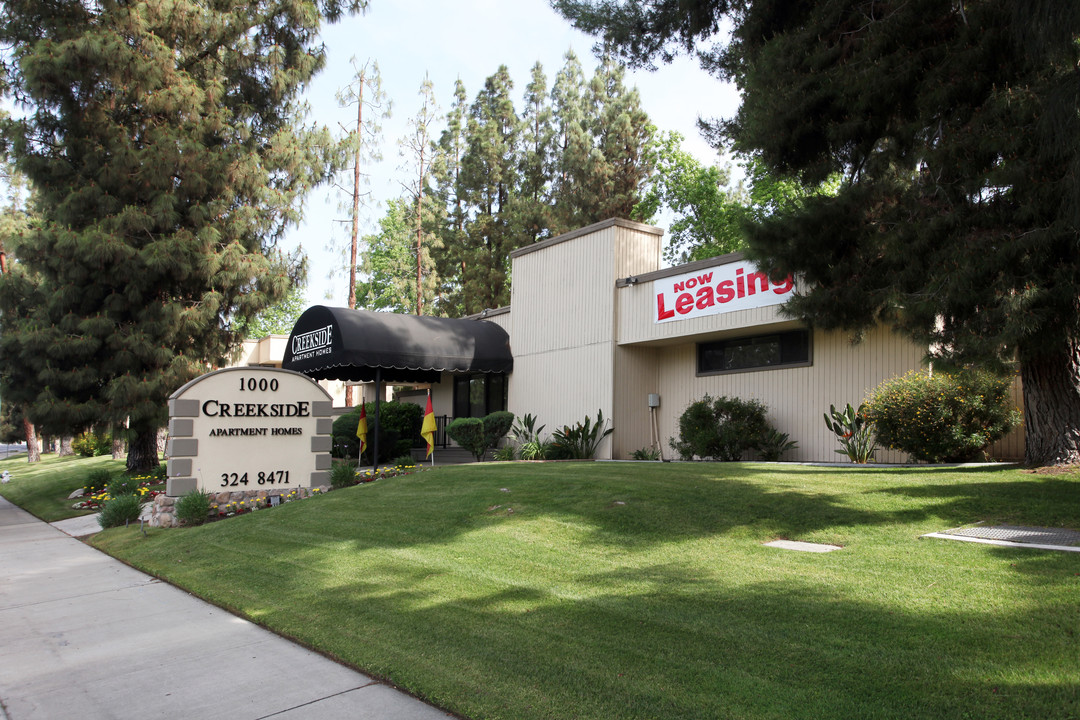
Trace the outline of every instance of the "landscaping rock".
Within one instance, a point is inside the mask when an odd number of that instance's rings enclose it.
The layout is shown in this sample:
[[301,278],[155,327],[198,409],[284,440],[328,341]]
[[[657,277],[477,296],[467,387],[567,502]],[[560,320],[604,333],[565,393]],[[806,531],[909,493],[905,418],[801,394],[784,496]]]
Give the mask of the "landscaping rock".
[[68,497],[68,499],[73,499],[83,497],[85,493],[85,488],[79,488],[72,492]]

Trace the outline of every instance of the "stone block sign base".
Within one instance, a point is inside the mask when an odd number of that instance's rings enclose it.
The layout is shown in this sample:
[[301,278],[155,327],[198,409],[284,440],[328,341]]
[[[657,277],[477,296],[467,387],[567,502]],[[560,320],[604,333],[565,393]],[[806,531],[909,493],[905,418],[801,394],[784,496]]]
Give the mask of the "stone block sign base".
[[[295,493],[295,499],[305,499],[315,494],[315,488],[297,487],[270,491],[266,490],[232,491],[212,493],[212,502],[220,508],[230,503],[238,503],[242,501],[252,501],[256,500],[269,502],[269,498],[276,496],[280,498],[279,502],[285,503],[287,498],[291,493]],[[175,515],[175,503],[179,498],[166,495],[157,495],[152,504],[149,526],[167,528],[178,527],[179,523]],[[328,491],[328,488],[318,488],[320,493]]]

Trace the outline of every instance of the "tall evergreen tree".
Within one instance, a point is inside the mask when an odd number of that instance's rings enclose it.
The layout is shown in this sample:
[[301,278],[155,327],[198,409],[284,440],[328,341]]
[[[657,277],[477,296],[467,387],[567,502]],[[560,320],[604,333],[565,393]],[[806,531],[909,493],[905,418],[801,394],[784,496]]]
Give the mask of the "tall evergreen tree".
[[424,223],[425,209],[429,213],[433,209],[432,194],[429,184],[432,173],[433,157],[438,147],[433,141],[434,123],[439,119],[439,109],[434,97],[433,85],[426,73],[419,92],[421,106],[408,124],[408,134],[399,141],[401,155],[405,158],[409,179],[404,186],[411,199],[414,210],[413,227],[415,254],[415,315],[423,315],[426,298],[437,284],[437,278],[432,276],[433,267],[430,242],[438,242],[437,237],[430,232],[432,222]]
[[466,221],[468,213],[461,178],[462,161],[467,147],[467,124],[468,104],[465,86],[459,78],[455,81],[454,98],[445,117],[446,126],[440,136],[432,168],[432,173],[436,183],[435,193],[439,204],[445,209],[438,232],[441,240],[432,252],[438,278],[438,300],[439,314],[458,318],[465,313],[460,293],[456,291],[458,281],[464,272],[464,258],[460,257],[458,250],[464,246]]
[[184,0],[148,0],[138,3],[14,0],[2,3],[0,41],[13,49],[2,80],[12,98],[32,111],[3,125],[17,162],[39,193],[41,219],[20,249],[21,263],[41,277],[45,297],[17,325],[17,341],[31,353],[40,389],[29,410],[52,425],[76,430],[95,422],[129,420],[134,436],[127,467],[140,471],[157,465],[156,433],[165,420],[167,395],[209,365],[221,365],[239,338],[238,325],[288,293],[297,264],[272,249],[285,227],[297,220],[304,192],[325,176],[331,164],[329,133],[304,126],[297,92],[325,62],[317,37],[322,22],[362,9],[364,0],[270,1],[223,5]]
[[624,82],[625,68],[605,53],[590,84],[590,94],[595,110],[591,125],[596,150],[592,173],[587,183],[595,188],[595,207],[588,209],[593,221],[614,217],[629,218],[641,195],[641,187],[654,172],[653,155],[650,151],[654,130],[642,106],[637,88],[627,88]]
[[1003,3],[944,3],[927,0],[877,6],[855,1],[791,3],[774,0],[667,0],[615,4],[559,0],[558,6],[581,27],[601,32],[633,63],[693,47],[714,32],[725,15],[735,23],[731,42],[702,52],[706,66],[740,85],[744,102],[734,120],[714,125],[717,138],[732,142],[736,150],[758,155],[768,168],[813,184],[838,171],[845,177],[836,197],[814,197],[793,211],[771,217],[753,230],[749,239],[755,259],[781,273],[800,272],[811,289],[791,302],[790,312],[823,326],[862,330],[882,321],[900,328],[930,348],[929,357],[954,363],[1019,364],[1024,389],[1027,461],[1036,464],[1077,463],[1080,458],[1080,168],[1080,7],[1074,2]]
[[510,199],[518,187],[517,155],[519,123],[511,95],[513,84],[506,66],[500,66],[497,72],[488,78],[469,111],[466,151],[462,159],[461,180],[464,198],[474,213],[467,224],[460,252],[462,268],[458,286],[459,304],[467,314],[507,304],[509,300],[508,268],[510,251],[516,248],[521,236],[516,235],[510,210]]
[[[352,81],[338,92],[337,99],[340,107],[356,106],[356,124],[350,127],[343,140],[343,147],[351,157],[351,165],[348,169],[350,185],[346,191],[350,198],[348,206],[350,217],[350,240],[347,247],[348,261],[347,279],[348,289],[347,307],[356,308],[355,288],[360,238],[359,233],[361,209],[371,194],[363,189],[369,185],[370,177],[361,170],[365,164],[382,160],[380,141],[382,120],[390,117],[392,103],[383,90],[381,73],[377,62],[369,61],[357,67],[355,57],[352,61],[355,72]],[[348,388],[346,394],[346,405],[352,408],[352,389]],[[345,249],[331,244],[330,250],[345,253]],[[331,271],[331,278],[337,271]]]
[[520,242],[526,244],[551,236],[552,199],[551,195],[554,142],[553,116],[546,78],[541,63],[537,62],[532,68],[530,81],[525,90],[520,132],[521,148],[519,167],[520,187],[513,197],[515,204],[515,223],[522,235]]
[[552,104],[556,127],[556,154],[553,171],[553,234],[557,235],[590,223],[585,208],[592,202],[587,193],[586,179],[590,176],[593,148],[586,108],[586,83],[580,62],[573,51],[567,51],[564,65],[557,74],[552,91]]

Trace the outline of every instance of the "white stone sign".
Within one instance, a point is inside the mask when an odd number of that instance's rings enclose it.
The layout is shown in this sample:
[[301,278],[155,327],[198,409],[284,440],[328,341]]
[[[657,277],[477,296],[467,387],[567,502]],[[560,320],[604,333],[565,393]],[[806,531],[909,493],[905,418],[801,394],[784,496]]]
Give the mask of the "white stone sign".
[[220,370],[203,375],[180,388],[170,398],[167,496],[180,496],[196,488],[207,492],[275,490],[328,486],[331,460],[332,399],[316,382],[297,372],[273,368],[251,367]]

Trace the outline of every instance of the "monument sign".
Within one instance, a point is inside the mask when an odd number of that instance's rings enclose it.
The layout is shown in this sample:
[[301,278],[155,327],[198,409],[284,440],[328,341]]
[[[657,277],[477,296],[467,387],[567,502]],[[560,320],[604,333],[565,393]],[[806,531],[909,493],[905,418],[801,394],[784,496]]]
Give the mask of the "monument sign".
[[298,372],[266,367],[248,367],[219,370],[196,378],[170,396],[167,495],[175,497],[196,489],[211,493],[284,490],[328,486],[331,461],[332,399],[316,382]]

